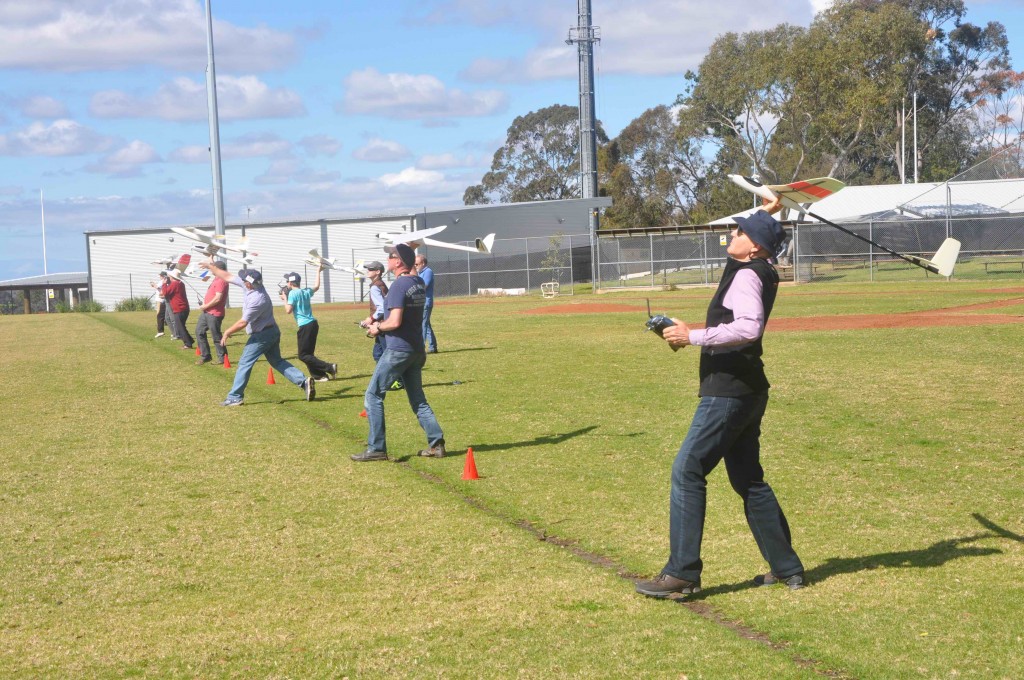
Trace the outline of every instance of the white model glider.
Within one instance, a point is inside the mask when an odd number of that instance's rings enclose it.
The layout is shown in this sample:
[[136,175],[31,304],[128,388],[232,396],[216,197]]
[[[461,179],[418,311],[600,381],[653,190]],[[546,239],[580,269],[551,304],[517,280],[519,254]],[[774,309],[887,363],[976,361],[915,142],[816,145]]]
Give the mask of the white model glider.
[[390,245],[395,245],[399,243],[405,243],[414,249],[423,245],[474,253],[491,253],[496,234],[492,233],[482,238],[476,238],[472,247],[459,244],[435,240],[430,237],[435,235],[446,229],[448,225],[443,225],[438,227],[410,232],[383,233],[378,234],[378,238],[384,240]]
[[326,258],[319,254],[318,249],[314,248],[309,251],[309,256],[305,261],[305,263],[315,267],[322,267],[326,269],[330,269],[353,274],[357,277],[365,277],[367,274],[366,270],[362,268],[362,261],[357,262],[354,267],[348,267],[337,264],[337,258]]
[[952,275],[960,251],[961,243],[954,238],[946,238],[930,260],[919,256],[899,253],[824,218],[808,210],[810,204],[821,200],[841,190],[845,185],[840,181],[830,177],[818,178],[781,185],[765,185],[752,178],[736,175],[729,175],[730,179],[738,185],[767,200],[773,200],[778,196],[785,207],[796,210],[873,246],[898,258],[942,276],[948,277]]
[[165,270],[176,270],[179,272],[183,272],[189,264],[191,260],[191,255],[187,253],[179,257],[173,255],[163,259],[154,261],[150,264],[158,265]]
[[241,260],[251,263],[251,258],[259,255],[252,251],[248,245],[248,237],[242,237],[237,245],[227,245],[223,236],[207,233],[193,227],[171,227],[172,231],[202,245],[196,249],[214,255],[220,251],[228,251],[241,254]]

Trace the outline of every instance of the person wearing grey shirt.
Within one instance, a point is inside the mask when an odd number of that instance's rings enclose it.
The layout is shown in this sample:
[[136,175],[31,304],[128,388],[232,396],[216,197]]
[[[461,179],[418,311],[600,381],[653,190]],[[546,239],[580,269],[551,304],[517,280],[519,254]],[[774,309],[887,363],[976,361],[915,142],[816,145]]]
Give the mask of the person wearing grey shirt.
[[265,356],[270,365],[290,381],[304,390],[307,402],[315,398],[315,388],[313,379],[304,375],[301,371],[282,358],[280,350],[280,329],[274,317],[272,301],[263,284],[261,272],[254,269],[241,269],[236,277],[210,262],[203,262],[200,266],[219,278],[244,290],[242,317],[222,334],[221,345],[225,347],[229,337],[244,328],[249,336],[238,363],[233,385],[222,406],[240,406],[243,402],[245,389],[255,363],[261,356]]

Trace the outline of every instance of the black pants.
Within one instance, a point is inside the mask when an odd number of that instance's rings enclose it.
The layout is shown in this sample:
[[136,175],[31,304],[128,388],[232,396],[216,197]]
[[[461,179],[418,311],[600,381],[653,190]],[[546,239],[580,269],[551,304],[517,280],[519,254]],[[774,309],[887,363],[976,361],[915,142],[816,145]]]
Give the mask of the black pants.
[[165,303],[162,300],[159,304],[157,311],[157,333],[164,333],[165,326],[165,322],[164,317],[165,317],[166,307]]
[[226,348],[221,346],[222,332],[221,328],[223,317],[210,314],[206,312],[202,312],[196,327],[196,334],[202,358],[207,361],[212,361],[210,345],[207,338],[207,331],[209,330],[211,336],[215,347],[219,363],[223,364],[224,359],[227,354]]
[[305,363],[309,371],[310,376],[315,379],[325,377],[333,365],[323,361],[315,356],[315,350],[319,327],[318,322],[315,320],[298,328],[297,335],[298,358]]
[[174,313],[175,325],[178,337],[181,339],[185,347],[192,348],[194,345],[194,339],[189,332],[187,328],[187,321],[189,316],[190,310],[186,309],[186,311]]

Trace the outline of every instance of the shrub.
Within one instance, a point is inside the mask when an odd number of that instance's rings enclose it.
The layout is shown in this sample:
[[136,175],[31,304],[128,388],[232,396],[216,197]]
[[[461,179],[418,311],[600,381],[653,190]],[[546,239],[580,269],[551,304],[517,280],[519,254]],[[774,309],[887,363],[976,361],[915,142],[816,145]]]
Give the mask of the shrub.
[[153,309],[150,298],[146,297],[133,297],[121,300],[115,303],[114,309],[119,312],[140,311],[149,311]]
[[102,303],[92,300],[81,300],[78,305],[74,307],[74,311],[87,313],[94,312],[102,312],[105,308]]

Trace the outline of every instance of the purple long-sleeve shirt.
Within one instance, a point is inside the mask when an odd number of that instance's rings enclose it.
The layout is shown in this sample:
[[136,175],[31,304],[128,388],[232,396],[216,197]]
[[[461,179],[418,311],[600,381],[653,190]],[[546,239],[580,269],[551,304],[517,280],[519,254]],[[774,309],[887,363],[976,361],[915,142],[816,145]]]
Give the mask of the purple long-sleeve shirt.
[[741,269],[736,274],[723,299],[723,305],[733,312],[734,321],[705,329],[689,330],[689,340],[692,345],[717,347],[743,345],[757,340],[763,333],[765,322],[764,306],[762,300],[763,284],[752,269]]

